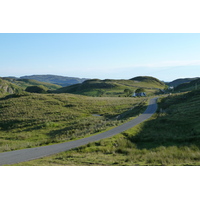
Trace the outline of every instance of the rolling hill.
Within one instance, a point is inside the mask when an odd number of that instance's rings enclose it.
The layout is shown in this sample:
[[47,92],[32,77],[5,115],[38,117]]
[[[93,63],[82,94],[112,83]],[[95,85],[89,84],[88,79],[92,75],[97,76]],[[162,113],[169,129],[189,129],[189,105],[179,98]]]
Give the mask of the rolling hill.
[[54,75],[33,75],[29,76],[23,76],[19,78],[22,79],[33,79],[41,82],[45,82],[54,84],[62,86],[67,86],[80,83],[85,82],[83,81],[87,80],[86,78],[82,78],[70,77]]
[[188,83],[194,80],[198,79],[199,78],[180,78],[182,79],[177,79],[171,82],[165,83],[169,86],[177,87],[179,85],[186,83]]
[[59,85],[57,85],[49,83],[39,81],[31,79],[24,79],[16,78],[8,77],[4,77],[3,79],[11,83],[21,87],[25,90],[28,86],[40,86],[40,85],[44,86],[48,89],[50,90],[54,90],[62,87]]
[[54,91],[52,92],[59,93],[69,93],[85,95],[90,96],[124,96],[124,90],[129,88],[132,93],[137,89],[140,88],[144,88],[147,94],[148,95],[158,93],[160,92],[160,89],[164,89],[165,88],[165,84],[157,79],[152,77],[135,77],[135,78],[128,80],[120,80],[104,79],[106,80],[93,79],[87,80],[82,83],[64,87]]
[[182,92],[187,91],[191,91],[197,89],[199,89],[200,87],[200,78],[196,79],[195,77],[195,79],[187,83],[185,83],[181,84],[176,87],[175,86],[175,91],[181,91]]

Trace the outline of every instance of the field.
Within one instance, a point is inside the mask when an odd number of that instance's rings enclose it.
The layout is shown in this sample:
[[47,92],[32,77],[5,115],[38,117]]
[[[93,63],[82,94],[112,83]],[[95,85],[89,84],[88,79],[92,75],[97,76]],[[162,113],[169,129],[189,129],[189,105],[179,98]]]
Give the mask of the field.
[[[129,98],[131,97],[122,98],[92,97],[88,97],[79,95],[67,94],[37,94],[24,92],[22,93],[10,95],[0,98],[0,152],[8,151],[45,145],[73,140],[89,136],[116,126],[136,116],[146,108],[147,98]],[[129,109],[134,107],[134,109]]]
[[199,123],[200,109],[200,90],[195,90],[195,91],[187,93],[176,94],[165,97],[159,98],[159,108],[157,113],[150,119],[145,122],[114,137],[89,144],[79,148],[44,158],[18,164],[16,165],[55,165],[62,165],[77,166],[75,165],[90,166],[94,165],[97,166],[113,166],[117,165],[140,166],[177,166],[200,165],[200,127]]

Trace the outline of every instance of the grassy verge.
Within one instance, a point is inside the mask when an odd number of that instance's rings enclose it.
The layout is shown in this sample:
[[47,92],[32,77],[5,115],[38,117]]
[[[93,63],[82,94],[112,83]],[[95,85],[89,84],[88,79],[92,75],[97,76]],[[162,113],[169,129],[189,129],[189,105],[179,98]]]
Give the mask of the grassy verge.
[[101,166],[105,165],[107,166],[124,165],[157,166],[162,165],[173,166],[200,165],[200,128],[198,115],[200,115],[200,91],[198,90],[189,93],[185,93],[177,95],[173,95],[160,99],[158,112],[150,119],[143,123],[138,125],[135,127],[113,137],[86,145],[82,147],[55,155],[44,158],[18,164],[19,165],[36,165],[40,166],[45,165],[69,165],[73,166],[78,165],[86,166],[90,165]]

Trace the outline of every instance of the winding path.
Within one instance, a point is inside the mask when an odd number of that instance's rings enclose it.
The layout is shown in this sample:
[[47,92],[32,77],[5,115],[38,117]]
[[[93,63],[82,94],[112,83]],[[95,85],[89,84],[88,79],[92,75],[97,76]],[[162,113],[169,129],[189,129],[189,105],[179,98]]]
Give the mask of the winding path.
[[148,119],[156,112],[157,108],[157,98],[152,98],[150,101],[148,106],[145,112],[138,117],[130,121],[110,130],[102,133],[85,138],[74,141],[56,144],[52,145],[33,148],[19,150],[7,152],[0,153],[0,165],[9,165],[22,162],[40,158],[43,157],[55,154],[75,148],[89,143],[110,137],[129,129],[142,122]]

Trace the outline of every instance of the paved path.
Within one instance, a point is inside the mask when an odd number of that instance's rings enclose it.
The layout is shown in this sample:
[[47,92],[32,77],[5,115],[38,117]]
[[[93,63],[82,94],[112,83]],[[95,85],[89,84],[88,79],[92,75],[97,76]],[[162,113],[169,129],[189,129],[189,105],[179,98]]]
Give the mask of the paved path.
[[113,129],[110,130],[97,135],[92,136],[74,141],[68,142],[52,145],[33,148],[19,150],[7,152],[0,153],[0,165],[10,165],[16,163],[18,163],[35,159],[47,156],[54,154],[72,149],[89,143],[110,137],[129,129],[142,122],[148,119],[154,114],[157,109],[157,98],[152,98],[154,99],[151,99],[147,108],[145,112],[138,117]]

